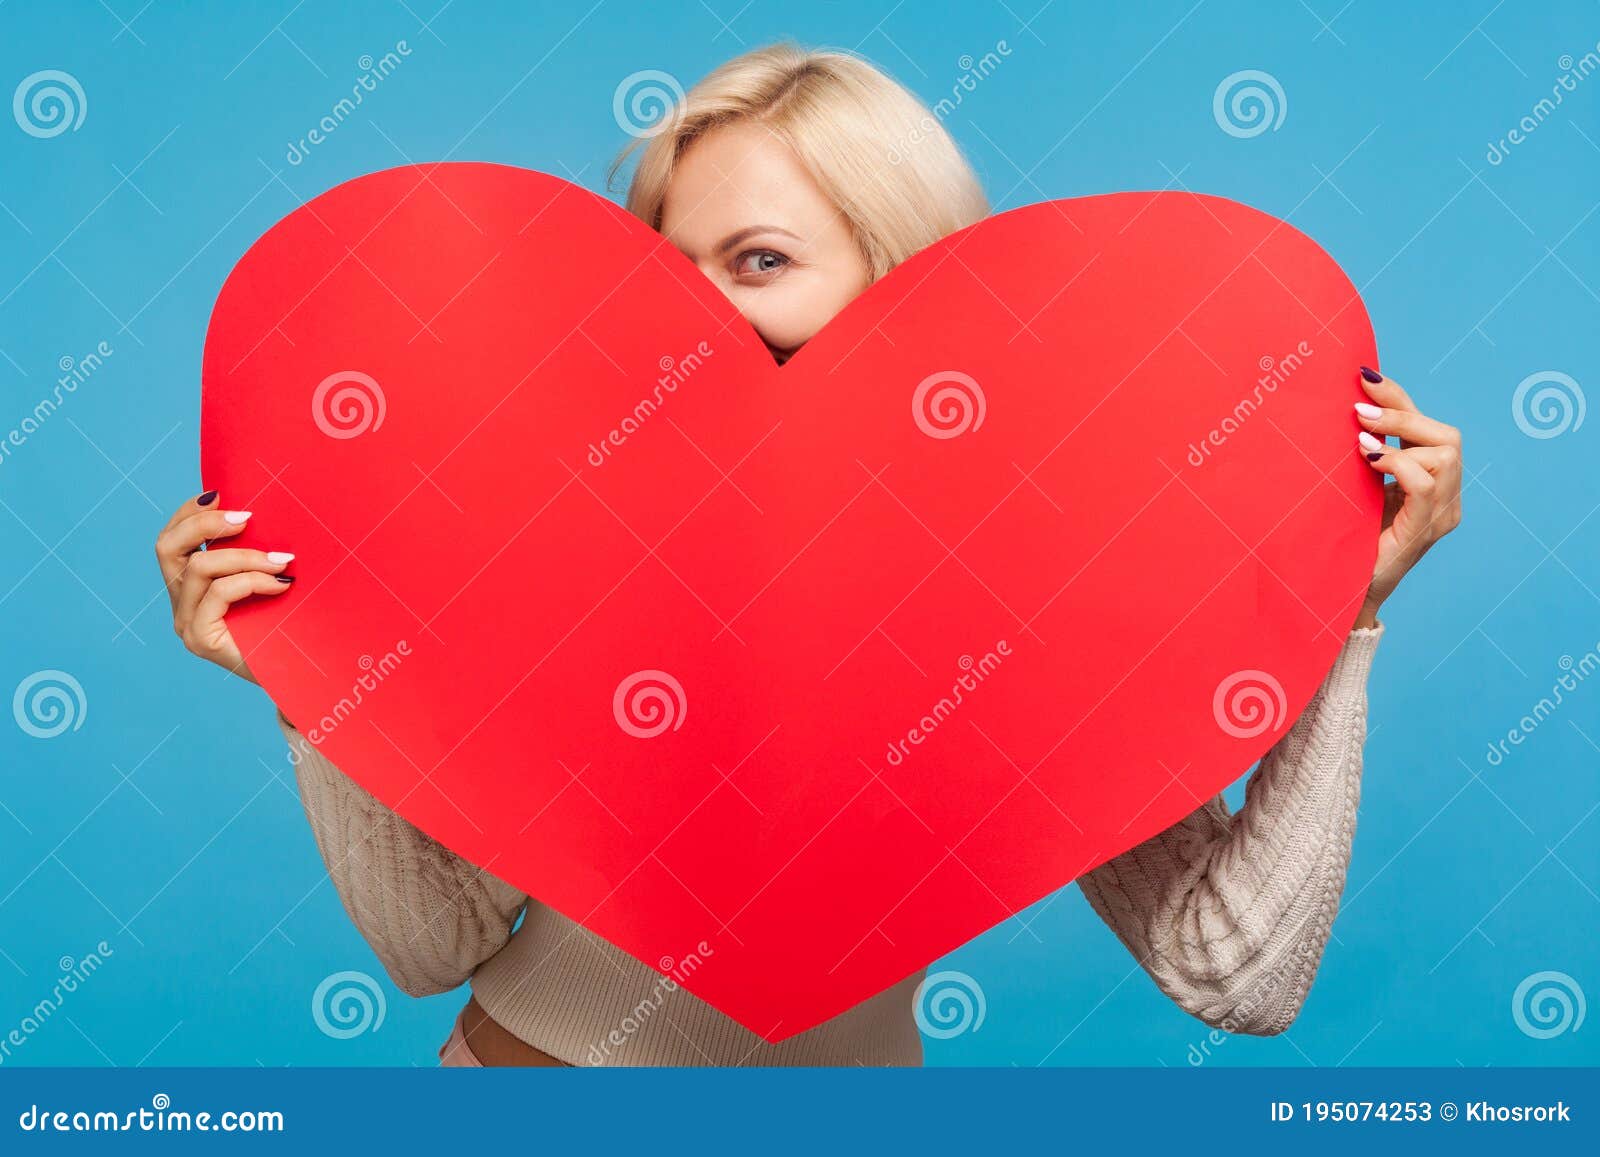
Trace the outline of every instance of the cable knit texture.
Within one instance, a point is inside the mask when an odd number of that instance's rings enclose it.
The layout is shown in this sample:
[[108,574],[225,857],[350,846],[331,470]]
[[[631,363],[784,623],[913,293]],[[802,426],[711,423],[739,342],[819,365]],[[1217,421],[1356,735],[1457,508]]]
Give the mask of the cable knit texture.
[[1304,1004],[1338,910],[1351,852],[1359,800],[1366,713],[1366,681],[1382,627],[1353,631],[1319,690],[1285,737],[1272,747],[1247,784],[1245,805],[1231,816],[1220,794],[1178,824],[1088,873],[1078,882],[1091,904],[1166,994],[1189,1012],[1226,1031],[1263,1035],[1284,1032]]
[[[554,1057],[578,1065],[916,1065],[923,1055],[911,1002],[922,971],[825,1023],[774,1046],[582,927],[452,853],[374,799],[309,744],[280,712],[278,720],[293,749],[301,795],[319,850],[348,913],[399,988],[417,997],[448,991],[469,979],[483,1009],[510,1032]],[[1359,799],[1368,671],[1384,628],[1353,630],[1315,697],[1249,778],[1243,809],[1232,815],[1219,794],[1175,825],[1086,874],[1078,882],[1093,907],[1164,993],[1191,1014],[1227,1032],[1282,1033],[1305,1002],[1337,912],[1350,856]]]

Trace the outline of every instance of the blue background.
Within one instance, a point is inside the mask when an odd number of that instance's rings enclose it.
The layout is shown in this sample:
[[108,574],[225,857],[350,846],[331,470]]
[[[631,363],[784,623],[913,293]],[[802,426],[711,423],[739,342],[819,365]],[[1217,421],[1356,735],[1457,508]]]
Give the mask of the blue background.
[[[1366,295],[1388,370],[1431,412],[1466,431],[1466,520],[1391,600],[1375,672],[1364,793],[1345,905],[1305,1013],[1278,1039],[1216,1038],[1160,995],[1072,887],[943,961],[980,982],[988,1007],[981,1029],[928,1045],[929,1063],[1167,1065],[1214,1065],[1590,1065],[1600,1058],[1600,1023],[1537,1040],[1514,1023],[1511,994],[1526,975],[1553,969],[1600,995],[1600,680],[1591,680],[1497,767],[1485,751],[1551,690],[1564,655],[1578,661],[1600,643],[1599,416],[1550,439],[1527,436],[1512,417],[1512,391],[1531,373],[1560,370],[1595,392],[1600,270],[1600,77],[1589,77],[1498,166],[1485,155],[1600,37],[1596,3],[1224,3],[784,3],[510,5],[460,0],[326,4],[12,3],[0,7],[0,98],[42,68],[71,72],[88,98],[79,129],[39,140],[0,112],[0,435],[51,392],[60,363],[109,342],[114,355],[0,466],[0,697],[43,668],[71,672],[88,701],[80,728],[40,740],[0,717],[0,1035],[50,993],[60,957],[82,958],[104,939],[113,954],[7,1064],[430,1064],[462,996],[411,1001],[389,985],[383,1027],[343,1041],[323,1034],[309,1012],[312,990],[332,972],[382,971],[345,916],[314,851],[270,707],[258,690],[188,656],[175,640],[150,544],[172,508],[197,491],[198,373],[213,295],[248,244],[300,201],[358,174],[417,159],[490,160],[551,170],[598,190],[623,135],[612,115],[613,90],[631,72],[661,68],[687,85],[732,54],[779,37],[860,49],[932,103],[1002,39],[1011,53],[946,120],[1001,206],[1127,188],[1182,187],[1228,195],[1288,218],[1334,253]],[[1282,126],[1246,140],[1221,131],[1211,101],[1221,79],[1244,68],[1271,72],[1287,95]],[[412,54],[300,165],[285,153],[352,88],[362,54],[381,56],[405,39]]]

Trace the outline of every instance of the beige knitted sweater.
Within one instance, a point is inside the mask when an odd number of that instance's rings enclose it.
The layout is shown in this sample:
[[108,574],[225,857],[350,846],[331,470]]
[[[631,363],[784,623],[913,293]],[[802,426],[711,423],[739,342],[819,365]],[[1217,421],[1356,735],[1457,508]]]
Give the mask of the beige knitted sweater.
[[[446,992],[470,978],[474,996],[494,1020],[537,1049],[575,1065],[913,1065],[922,1062],[921,1040],[913,1016],[913,995],[922,971],[833,1019],[774,1046],[575,923],[450,852],[381,804],[317,752],[280,713],[279,723],[297,753],[297,779],[316,841],[346,909],[396,984],[412,996]],[[1383,627],[1352,631],[1320,689],[1288,733],[1269,751],[1249,780],[1244,808],[1232,816],[1219,794],[1174,826],[1084,875],[1078,882],[1092,905],[1163,992],[1189,1012],[1225,1032],[1280,1033],[1292,1022],[1307,996],[1338,908],[1350,855],[1360,790],[1368,673]]]

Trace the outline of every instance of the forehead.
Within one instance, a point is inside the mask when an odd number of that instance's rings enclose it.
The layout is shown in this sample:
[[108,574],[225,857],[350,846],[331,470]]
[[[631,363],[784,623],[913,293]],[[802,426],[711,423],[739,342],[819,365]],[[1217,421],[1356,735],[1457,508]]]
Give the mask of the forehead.
[[747,121],[714,129],[694,142],[677,161],[663,204],[662,233],[690,257],[701,256],[730,234],[756,224],[776,225],[808,239],[820,233],[836,214],[833,206],[789,146],[763,126]]

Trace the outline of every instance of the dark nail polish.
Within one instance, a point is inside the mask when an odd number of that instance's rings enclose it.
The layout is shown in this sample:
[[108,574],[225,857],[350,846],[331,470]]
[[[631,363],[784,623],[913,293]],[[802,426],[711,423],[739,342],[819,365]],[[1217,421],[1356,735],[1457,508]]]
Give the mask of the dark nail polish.
[[288,584],[293,583],[295,580],[294,576],[288,575],[279,575],[274,576],[279,583]]
[[214,502],[218,495],[218,491],[213,489],[205,492],[198,496],[196,500],[197,505],[203,506],[207,506]]
[[1374,462],[1380,459],[1384,456],[1382,452],[1370,452],[1366,455],[1368,462]]
[[1369,367],[1363,366],[1359,368],[1363,377],[1368,383],[1377,384],[1383,380],[1382,375]]

